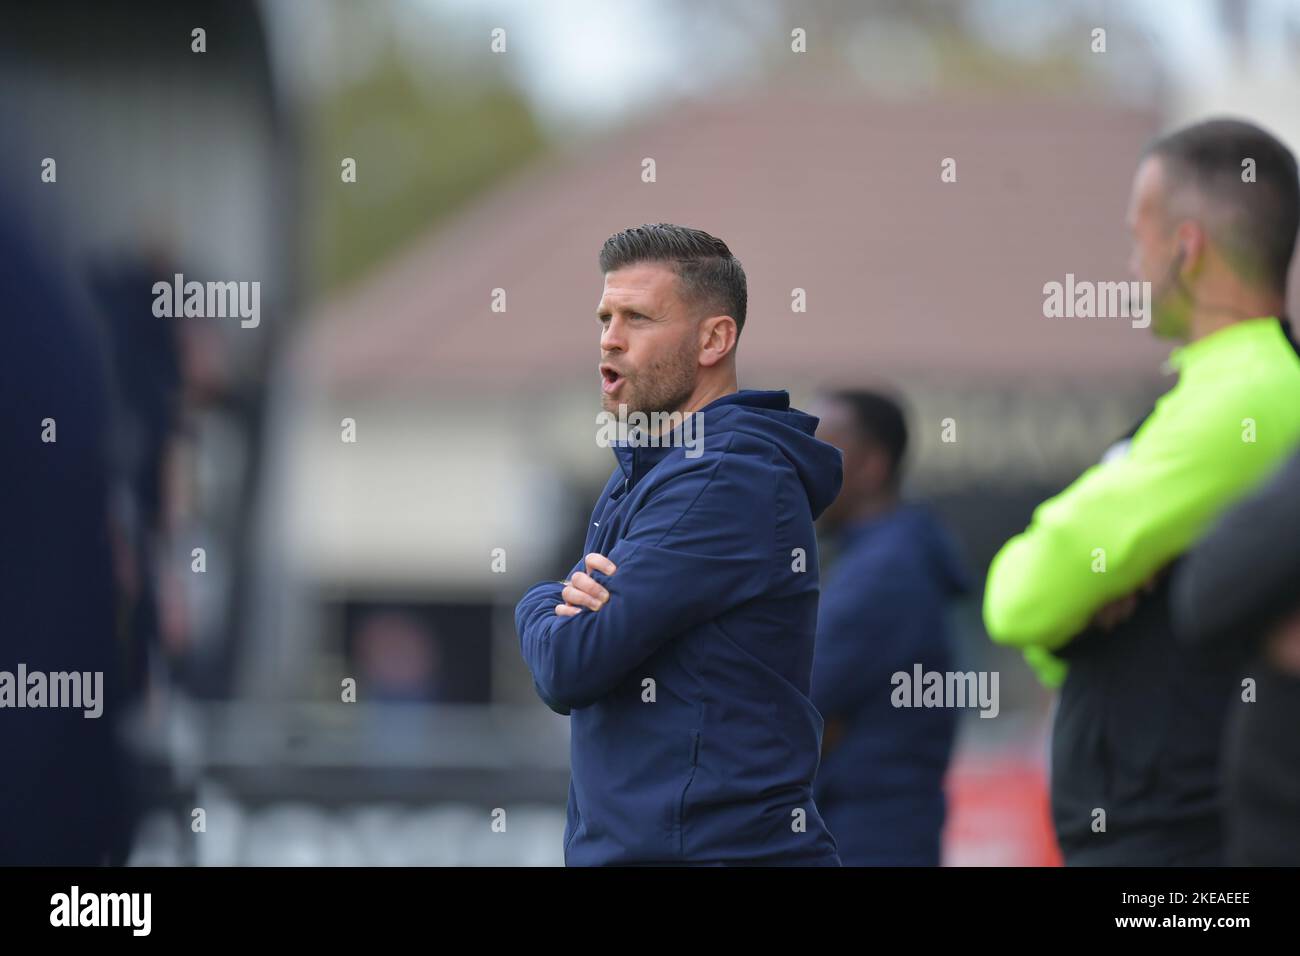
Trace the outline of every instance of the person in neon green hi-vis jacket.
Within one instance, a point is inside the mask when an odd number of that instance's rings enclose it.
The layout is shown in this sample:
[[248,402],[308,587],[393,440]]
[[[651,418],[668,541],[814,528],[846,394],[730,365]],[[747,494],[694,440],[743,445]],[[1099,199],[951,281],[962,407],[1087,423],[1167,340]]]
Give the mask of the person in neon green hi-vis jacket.
[[1151,144],[1137,169],[1127,216],[1134,243],[1130,267],[1139,280],[1150,283],[1150,319],[1155,335],[1181,342],[1170,357],[1179,378],[1122,447],[1035,510],[1029,527],[1006,544],[991,562],[984,599],[985,628],[997,643],[1019,647],[1044,684],[1061,688],[1053,730],[1053,815],[1067,863],[1213,863],[1219,859],[1216,779],[1218,732],[1237,683],[1226,662],[1196,661],[1173,641],[1162,573],[1202,535],[1216,516],[1264,480],[1300,442],[1300,358],[1284,315],[1287,270],[1295,245],[1300,199],[1295,158],[1275,137],[1247,123],[1217,119],[1181,130]]

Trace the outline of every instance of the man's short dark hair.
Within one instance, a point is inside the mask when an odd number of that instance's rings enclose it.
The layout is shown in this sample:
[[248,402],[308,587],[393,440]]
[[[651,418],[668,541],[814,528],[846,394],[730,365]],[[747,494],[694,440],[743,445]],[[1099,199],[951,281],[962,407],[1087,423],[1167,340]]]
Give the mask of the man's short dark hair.
[[[1179,129],[1152,142],[1145,155],[1158,157],[1168,165],[1170,195],[1188,187],[1210,203],[1208,230],[1231,264],[1247,281],[1275,292],[1285,293],[1287,274],[1300,228],[1300,181],[1295,157],[1279,139],[1249,122],[1231,119],[1214,119]],[[1246,159],[1254,161],[1254,182],[1243,180]]]
[[642,262],[661,262],[671,264],[679,278],[681,294],[685,300],[718,315],[727,314],[735,320],[738,337],[744,326],[747,304],[747,282],[742,266],[723,241],[701,230],[667,223],[657,223],[630,228],[612,236],[604,243],[599,256],[600,269],[604,273]]
[[882,392],[860,389],[843,389],[830,392],[825,396],[832,401],[844,404],[853,414],[855,430],[859,436],[883,449],[889,457],[891,465],[891,478],[896,484],[900,479],[908,442],[908,432],[903,407],[898,400]]

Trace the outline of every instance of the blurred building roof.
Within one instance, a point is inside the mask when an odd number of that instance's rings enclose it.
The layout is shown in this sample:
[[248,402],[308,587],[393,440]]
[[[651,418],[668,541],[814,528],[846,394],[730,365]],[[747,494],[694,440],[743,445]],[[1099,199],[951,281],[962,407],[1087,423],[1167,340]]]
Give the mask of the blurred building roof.
[[[1155,114],[1079,102],[973,101],[893,102],[784,93],[680,108],[583,149],[552,156],[410,247],[374,275],[320,308],[299,358],[335,394],[394,389],[540,387],[596,373],[598,327],[593,313],[602,288],[595,257],[605,237],[629,225],[666,220],[696,226],[721,236],[743,262],[749,278],[749,318],[738,350],[743,385],[778,385],[787,375],[837,380],[881,372],[1013,376],[1152,375],[1168,350],[1125,319],[1048,319],[1043,316],[1043,283],[1066,279],[1125,280],[1128,245],[1124,216],[1132,173],[1141,147],[1158,126]],[[957,160],[957,182],[941,183],[940,166],[946,156]],[[791,312],[792,289],[806,289],[807,313]],[[494,288],[506,289],[507,312],[490,311]],[[657,182],[642,183],[642,160],[655,159]]]

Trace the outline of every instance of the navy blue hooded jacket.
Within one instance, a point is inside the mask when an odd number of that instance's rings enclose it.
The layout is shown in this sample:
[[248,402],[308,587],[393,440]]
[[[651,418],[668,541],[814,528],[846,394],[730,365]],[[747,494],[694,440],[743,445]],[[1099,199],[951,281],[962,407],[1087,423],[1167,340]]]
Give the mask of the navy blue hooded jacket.
[[521,648],[539,693],[552,709],[571,716],[571,772],[564,854],[568,865],[669,863],[839,864],[835,846],[813,801],[812,787],[819,760],[822,720],[809,698],[818,598],[818,563],[813,521],[838,493],[842,476],[839,450],[814,438],[817,419],[790,407],[787,392],[740,391],[717,400],[701,411],[702,453],[681,447],[614,447],[618,463],[592,514],[584,551],[604,554],[617,566],[614,575],[592,574],[611,594],[603,608],[563,618],[554,614],[563,588],[556,581],[537,585],[524,596],[515,613]]
[[842,736],[825,753],[816,783],[816,798],[835,837],[844,865],[938,865],[945,806],[942,784],[953,744],[957,713],[947,708],[895,708],[890,701],[895,689],[891,675],[902,670],[910,676],[916,663],[925,671],[949,671],[950,659],[946,613],[950,600],[970,589],[970,579],[951,538],[923,506],[904,504],[879,517],[850,526],[840,537],[840,552],[823,585],[811,697],[825,720],[842,723]]

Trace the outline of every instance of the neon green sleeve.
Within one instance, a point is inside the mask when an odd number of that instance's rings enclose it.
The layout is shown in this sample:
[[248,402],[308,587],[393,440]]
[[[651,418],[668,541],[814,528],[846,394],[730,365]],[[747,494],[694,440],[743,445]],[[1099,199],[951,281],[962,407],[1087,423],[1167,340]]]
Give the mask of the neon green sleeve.
[[1025,660],[1043,685],[1049,688],[1059,688],[1063,683],[1068,671],[1068,664],[1044,648],[1031,646],[1024,649],[1023,654]]
[[[990,636],[999,643],[1048,651],[1059,649],[1084,629],[1099,607],[1134,591],[1191,545],[1218,512],[1268,473],[1300,435],[1300,380],[1251,381],[1244,375],[1217,375],[1181,383],[1159,401],[1154,412],[1134,437],[1126,456],[1090,468],[1064,492],[1038,506],[1028,528],[1003,546],[991,564],[985,593],[984,620]],[[1054,659],[1039,652],[1030,661],[1041,677]]]

